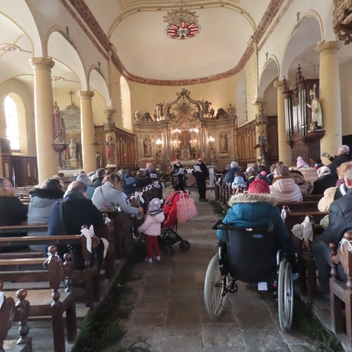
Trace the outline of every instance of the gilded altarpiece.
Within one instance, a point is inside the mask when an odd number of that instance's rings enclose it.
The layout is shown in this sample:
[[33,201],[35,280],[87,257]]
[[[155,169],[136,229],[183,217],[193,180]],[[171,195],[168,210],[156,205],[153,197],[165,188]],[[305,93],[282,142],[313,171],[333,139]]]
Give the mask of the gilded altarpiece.
[[229,160],[235,158],[235,131],[236,117],[228,115],[223,108],[219,108],[216,113],[208,100],[195,100],[190,95],[190,91],[183,89],[177,94],[176,100],[170,102],[157,104],[158,109],[152,114],[148,113],[140,114],[137,110],[135,113],[134,130],[137,146],[137,162],[139,167],[143,167],[149,161],[164,170],[169,171],[175,159],[180,159],[183,166],[192,168],[199,157],[203,158],[208,166],[212,166],[216,169],[221,169],[225,167]]

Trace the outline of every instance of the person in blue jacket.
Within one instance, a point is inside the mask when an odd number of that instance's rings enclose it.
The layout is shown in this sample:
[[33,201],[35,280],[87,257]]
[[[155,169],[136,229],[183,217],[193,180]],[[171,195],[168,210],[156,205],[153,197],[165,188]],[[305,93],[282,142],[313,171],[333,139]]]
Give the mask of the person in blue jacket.
[[[262,180],[257,179],[250,184],[248,189],[248,193],[242,193],[234,195],[230,198],[228,204],[230,207],[226,215],[222,221],[223,224],[230,224],[239,227],[266,227],[270,221],[273,226],[273,230],[275,234],[276,242],[278,248],[281,249],[285,247],[285,251],[288,259],[291,263],[293,267],[293,272],[297,272],[292,239],[281,217],[280,212],[276,205],[278,200],[270,195],[270,189],[268,183]],[[216,236],[221,240],[221,230],[217,230]]]

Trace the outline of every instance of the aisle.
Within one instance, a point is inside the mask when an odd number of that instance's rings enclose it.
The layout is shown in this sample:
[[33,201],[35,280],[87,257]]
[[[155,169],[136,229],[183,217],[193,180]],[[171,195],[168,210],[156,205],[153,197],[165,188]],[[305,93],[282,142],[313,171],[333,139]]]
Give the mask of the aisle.
[[[296,333],[284,335],[280,333],[277,321],[277,307],[276,302],[272,294],[260,294],[246,285],[241,285],[237,294],[233,294],[223,315],[219,321],[213,322],[207,315],[203,301],[203,289],[205,273],[209,260],[217,252],[215,231],[211,229],[212,224],[217,220],[218,216],[212,213],[212,206],[208,203],[198,203],[198,194],[192,190],[192,198],[196,200],[199,216],[192,221],[180,226],[178,230],[179,235],[191,243],[190,251],[182,252],[175,243],[173,257],[162,257],[161,261],[150,264],[142,263],[135,266],[136,273],[141,276],[140,280],[131,283],[135,292],[127,298],[126,304],[136,304],[125,324],[127,332],[123,340],[123,345],[127,346],[141,337],[145,339],[150,344],[153,351],[160,352],[215,352],[246,351],[250,352],[263,351],[288,351],[297,352],[314,350],[303,337]],[[207,191],[207,198],[214,198],[214,192]]]

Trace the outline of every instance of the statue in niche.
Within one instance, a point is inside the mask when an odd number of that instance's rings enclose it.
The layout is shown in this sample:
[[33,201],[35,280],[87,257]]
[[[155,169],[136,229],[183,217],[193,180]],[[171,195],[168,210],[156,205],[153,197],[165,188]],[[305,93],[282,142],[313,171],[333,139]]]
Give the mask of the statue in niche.
[[316,122],[317,129],[318,128],[322,128],[322,112],[320,100],[316,97],[316,84],[314,84],[312,89],[310,89],[310,94],[311,104],[307,104],[307,106],[311,109],[312,121]]
[[152,122],[154,121],[149,112],[144,112],[142,119],[143,122],[150,122],[148,121]]
[[70,141],[69,145],[68,145],[70,157],[70,160],[77,160],[77,144],[71,137]]
[[107,164],[115,164],[115,148],[116,148],[114,139],[112,135],[108,135],[106,141],[106,148],[107,160]]
[[53,117],[54,125],[54,139],[55,137],[54,143],[58,144],[62,144],[65,143],[65,125],[64,120],[61,115],[60,110],[58,106],[56,100],[54,103],[54,113]]
[[220,152],[221,153],[227,153],[228,151],[228,137],[226,132],[221,132],[219,136]]
[[151,143],[149,137],[146,137],[143,141],[143,149],[144,155],[145,157],[152,156],[151,149]]
[[216,154],[214,149],[212,147],[210,151],[210,156],[211,164],[215,164],[216,162]]

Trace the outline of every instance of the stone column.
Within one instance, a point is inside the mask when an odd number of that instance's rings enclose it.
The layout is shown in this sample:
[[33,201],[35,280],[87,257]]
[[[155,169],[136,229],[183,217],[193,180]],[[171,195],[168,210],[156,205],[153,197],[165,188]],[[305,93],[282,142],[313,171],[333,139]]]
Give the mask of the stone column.
[[285,110],[284,93],[283,95],[284,89],[284,81],[274,81],[274,85],[277,90],[277,115],[278,137],[278,141],[279,161],[284,162],[287,166],[291,166],[292,162],[292,154],[290,146],[286,142],[286,137],[285,114]]
[[58,162],[56,153],[52,148],[51,144],[53,143],[53,99],[51,75],[51,70],[55,63],[51,58],[31,58],[30,63],[34,71],[34,100],[35,122],[37,156],[38,172],[38,182],[43,183],[48,178],[52,177],[58,170]]
[[93,118],[92,103],[92,97],[94,96],[94,92],[90,91],[80,91],[77,93],[80,98],[81,122],[81,130],[82,152],[82,157],[83,169],[88,173],[91,171],[96,170],[95,153],[95,138]]
[[339,41],[331,41],[329,42],[323,42],[315,47],[315,51],[319,53],[320,57],[319,86],[320,87],[319,96],[322,108],[323,129],[326,131],[326,135],[320,140],[321,152],[327,152],[333,155],[337,152],[338,147],[342,144],[341,108],[340,84],[339,75],[338,57],[337,53],[340,47]]

